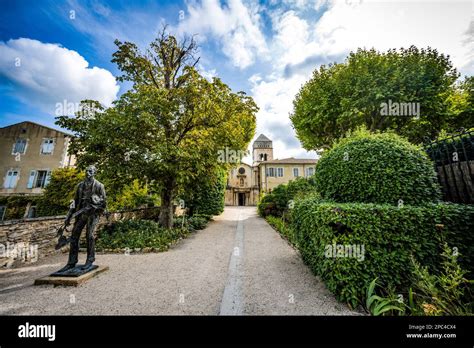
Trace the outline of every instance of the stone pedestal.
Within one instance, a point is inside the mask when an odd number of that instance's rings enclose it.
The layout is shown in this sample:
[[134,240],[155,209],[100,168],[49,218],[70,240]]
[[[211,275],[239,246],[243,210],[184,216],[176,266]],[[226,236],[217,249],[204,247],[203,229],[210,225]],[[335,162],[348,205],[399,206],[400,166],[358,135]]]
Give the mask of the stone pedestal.
[[76,276],[67,275],[61,276],[56,275],[56,276],[51,275],[41,278],[35,280],[34,285],[52,285],[59,286],[57,285],[68,286],[77,286],[92,278],[101,273],[109,269],[109,266],[98,266],[98,267],[86,273]]

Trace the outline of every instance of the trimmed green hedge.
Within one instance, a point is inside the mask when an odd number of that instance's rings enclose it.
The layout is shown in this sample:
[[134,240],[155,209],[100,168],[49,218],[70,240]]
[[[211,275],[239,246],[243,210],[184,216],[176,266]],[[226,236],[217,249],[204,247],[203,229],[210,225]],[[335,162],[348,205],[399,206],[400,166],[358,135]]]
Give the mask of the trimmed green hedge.
[[343,203],[353,202],[398,204],[399,200],[408,205],[417,205],[429,202],[437,202],[440,198],[440,189],[432,162],[420,147],[414,145],[397,135],[389,133],[373,134],[360,130],[348,138],[343,139],[322,155],[316,166],[315,179],[317,190],[324,199],[328,199]]
[[[407,206],[399,208],[395,206],[354,203],[339,204],[335,203],[322,203],[317,199],[309,198],[296,202],[292,214],[292,228],[294,232],[295,240],[304,260],[314,272],[324,280],[329,290],[333,292],[338,299],[355,307],[364,301],[367,287],[374,278],[378,277],[381,285],[388,288],[392,286],[398,291],[406,293],[412,271],[411,256],[434,272],[440,269],[442,241],[446,241],[451,248],[456,247],[461,255],[459,259],[461,266],[467,270],[474,270],[474,206],[450,204],[432,204],[417,207]],[[355,245],[364,246],[365,253],[363,261],[359,261],[355,258],[343,257],[325,257],[326,246],[335,245]]]

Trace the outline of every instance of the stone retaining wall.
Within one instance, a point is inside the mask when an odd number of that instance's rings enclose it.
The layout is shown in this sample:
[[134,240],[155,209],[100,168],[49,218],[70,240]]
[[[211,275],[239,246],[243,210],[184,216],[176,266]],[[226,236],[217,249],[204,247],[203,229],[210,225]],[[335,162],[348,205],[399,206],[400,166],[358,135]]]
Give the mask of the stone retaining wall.
[[[59,250],[55,250],[55,246],[57,242],[56,234],[58,229],[64,222],[66,216],[29,218],[18,220],[13,220],[0,222],[0,267],[15,267],[27,263],[35,262],[39,259],[57,253],[67,251],[67,246]],[[121,220],[158,217],[159,211],[159,207],[151,208],[137,209],[125,211],[112,212],[108,219],[104,216],[100,218],[97,230],[99,230],[106,224]],[[84,229],[82,237],[86,234]],[[71,228],[74,221],[71,222]]]

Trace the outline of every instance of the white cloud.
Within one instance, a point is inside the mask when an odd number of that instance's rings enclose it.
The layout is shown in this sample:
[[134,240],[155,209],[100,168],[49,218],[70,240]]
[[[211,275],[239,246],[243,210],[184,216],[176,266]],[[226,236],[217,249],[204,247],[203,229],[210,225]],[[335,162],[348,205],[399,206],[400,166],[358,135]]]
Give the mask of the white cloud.
[[208,37],[217,39],[222,48],[223,53],[228,57],[234,66],[243,69],[253,64],[258,57],[263,58],[267,52],[267,48],[264,36],[260,30],[260,15],[258,14],[259,6],[255,4],[244,5],[242,0],[229,0],[227,6],[223,5],[217,0],[203,0],[202,2],[192,1],[188,2],[187,9],[183,19],[179,24],[177,28],[177,33],[191,35],[198,34],[198,39],[205,41]]
[[472,3],[468,1],[430,1],[396,2],[366,0],[349,2],[339,1],[333,2],[329,8],[315,25],[313,35],[317,39],[319,48],[326,54],[338,55],[360,47],[375,48],[379,50],[385,50],[392,48],[408,47],[414,45],[420,48],[430,46],[440,52],[451,56],[454,66],[464,71],[468,67],[473,58],[468,56],[469,48],[473,46],[473,41],[467,42],[467,34],[472,18]]
[[[301,149],[289,119],[293,100],[301,85],[309,79],[313,70],[323,64],[335,61],[342,62],[349,52],[361,47],[373,48],[384,51],[390,48],[408,47],[413,44],[420,48],[429,46],[444,54],[450,55],[453,64],[464,74],[472,75],[474,71],[472,8],[469,2],[442,1],[434,2],[422,1],[410,2],[372,1],[368,0],[312,1],[283,0],[288,4],[293,3],[292,10],[284,11],[280,9],[270,13],[274,32],[273,40],[269,45],[273,68],[270,75],[255,74],[248,79],[252,86],[251,93],[260,109],[257,118],[257,136],[262,132],[273,139],[275,148],[274,152],[277,157],[306,157],[307,153]],[[317,10],[324,7],[325,11],[318,20],[313,20],[310,15],[298,11],[310,6]]]
[[6,77],[16,87],[14,96],[24,103],[36,106],[45,112],[54,113],[56,103],[61,103],[65,100],[69,103],[78,103],[86,98],[96,100],[109,107],[115,99],[120,88],[114,77],[108,70],[96,67],[90,68],[88,62],[75,51],[62,47],[57,44],[43,43],[39,41],[25,38],[11,39],[6,42],[0,41],[0,74]]
[[[292,110],[293,100],[300,88],[307,78],[300,75],[295,75],[289,78],[281,77],[274,77],[264,80],[258,75],[254,75],[249,78],[249,81],[252,85],[251,94],[260,109],[257,115],[257,127],[256,136],[262,133],[273,140],[274,154],[274,158],[286,158],[290,157],[303,158],[316,158],[315,152],[308,152],[302,149],[300,144],[295,135],[295,132],[288,116]],[[249,162],[251,158],[245,159]]]

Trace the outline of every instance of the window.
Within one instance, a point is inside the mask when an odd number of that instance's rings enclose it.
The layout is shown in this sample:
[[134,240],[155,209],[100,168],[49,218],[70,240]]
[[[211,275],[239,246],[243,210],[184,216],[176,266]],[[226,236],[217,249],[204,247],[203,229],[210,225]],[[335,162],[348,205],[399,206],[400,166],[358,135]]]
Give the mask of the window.
[[269,177],[283,177],[284,172],[283,169],[284,168],[276,168],[270,167],[272,168],[267,168],[267,173],[265,174]]
[[23,154],[26,152],[27,140],[28,139],[17,139],[13,147],[12,154],[16,154],[18,153]]
[[42,143],[41,146],[41,154],[52,154],[54,149],[54,139],[50,138],[45,138]]
[[293,168],[293,176],[295,177],[299,177],[299,168]]
[[314,175],[314,167],[308,167],[310,168],[306,168],[306,176],[308,177]]
[[18,179],[19,173],[19,171],[17,170],[9,170],[5,178],[3,187],[6,189],[11,189],[16,187]]
[[29,179],[28,181],[27,188],[43,188],[48,185],[50,180],[51,172],[46,170],[32,170],[30,173]]
[[240,167],[238,171],[239,174],[241,175],[245,174],[245,168],[241,167]]
[[242,178],[240,178],[240,186],[244,186],[244,179]]

